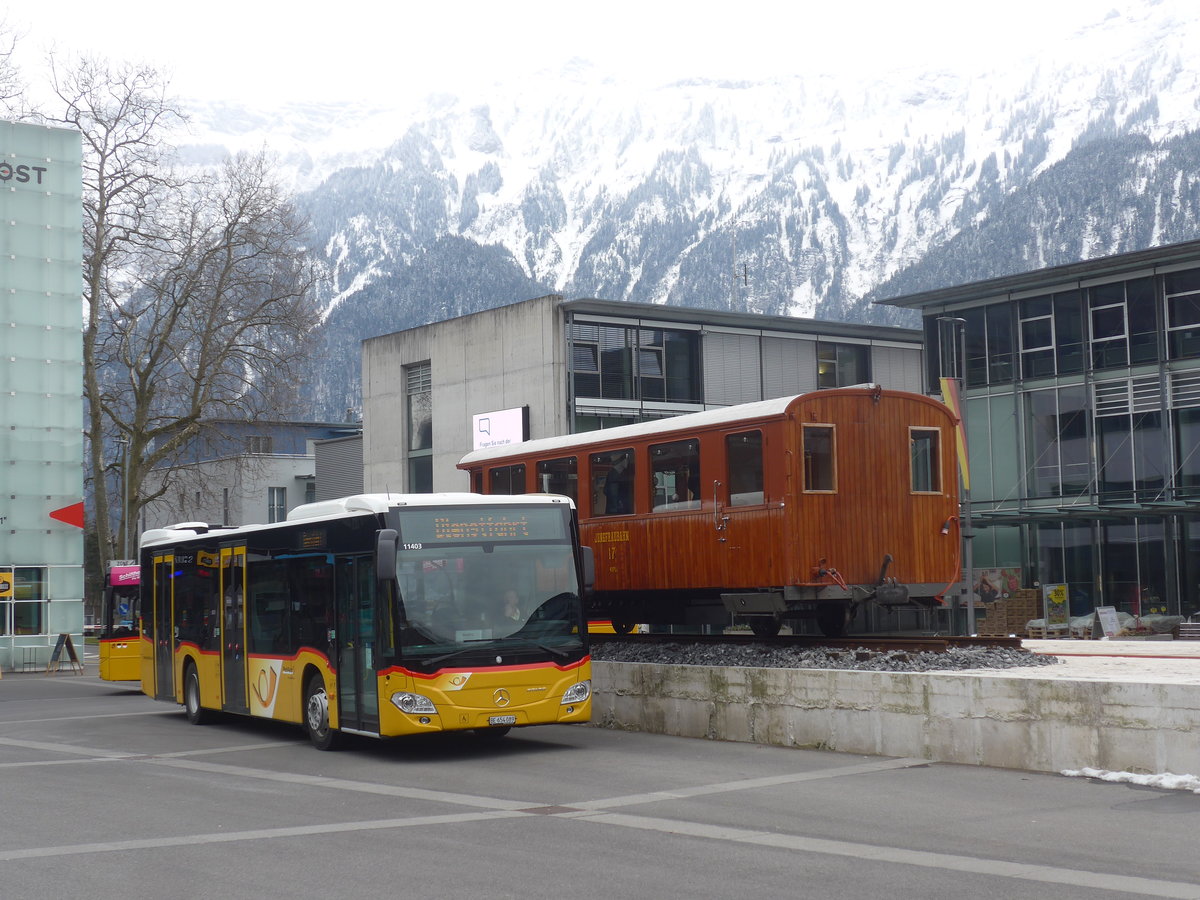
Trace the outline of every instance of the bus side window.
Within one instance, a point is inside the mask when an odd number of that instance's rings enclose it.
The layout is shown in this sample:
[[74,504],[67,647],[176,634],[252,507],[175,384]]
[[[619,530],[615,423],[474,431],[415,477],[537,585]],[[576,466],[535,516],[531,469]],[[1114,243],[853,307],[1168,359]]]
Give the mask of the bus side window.
[[761,431],[753,431],[726,435],[726,482],[729,492],[728,501],[730,506],[744,506],[761,504],[765,501],[763,473],[763,440]]

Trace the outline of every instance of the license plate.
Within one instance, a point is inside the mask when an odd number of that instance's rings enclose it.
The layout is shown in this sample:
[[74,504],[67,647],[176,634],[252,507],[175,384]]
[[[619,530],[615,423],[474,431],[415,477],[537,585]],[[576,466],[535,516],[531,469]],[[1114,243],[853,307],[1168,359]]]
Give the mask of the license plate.
[[499,726],[514,725],[518,718],[514,715],[489,716],[488,724],[492,726]]

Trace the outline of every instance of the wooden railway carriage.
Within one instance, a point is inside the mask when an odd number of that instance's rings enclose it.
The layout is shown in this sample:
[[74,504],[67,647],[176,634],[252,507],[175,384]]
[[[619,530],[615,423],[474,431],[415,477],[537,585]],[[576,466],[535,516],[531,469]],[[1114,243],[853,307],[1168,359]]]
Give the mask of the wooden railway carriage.
[[922,395],[863,385],[808,393],[598,431],[537,440],[469,453],[460,463],[478,493],[553,492],[572,496],[579,509],[582,542],[594,550],[597,576],[588,616],[611,620],[619,631],[636,623],[693,625],[729,621],[730,612],[746,619],[758,634],[776,633],[784,620],[814,618],[825,635],[843,635],[856,609],[866,601],[889,606],[940,605],[942,593],[958,572],[958,497],[953,414],[944,404]]

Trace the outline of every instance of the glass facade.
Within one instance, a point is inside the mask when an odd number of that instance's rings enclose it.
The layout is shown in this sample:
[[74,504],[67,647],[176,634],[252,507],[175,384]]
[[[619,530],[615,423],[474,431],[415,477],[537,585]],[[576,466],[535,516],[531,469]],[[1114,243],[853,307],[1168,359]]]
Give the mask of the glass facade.
[[83,609],[83,530],[50,514],[72,508],[76,515],[83,498],[81,291],[81,141],[78,132],[0,121],[0,189],[4,214],[0,227],[0,394],[4,398],[5,426],[0,432],[0,667],[46,666],[56,634],[68,631],[82,641]]
[[973,564],[976,568],[1015,567],[1024,573],[1024,584],[1067,584],[1072,616],[1105,604],[1133,616],[1187,616],[1200,610],[1200,404],[1200,266],[1177,271],[1135,275],[979,304],[968,309],[927,313],[925,321],[931,390],[939,372],[938,317],[962,317],[965,330],[966,419],[972,472],[971,513],[977,528]]

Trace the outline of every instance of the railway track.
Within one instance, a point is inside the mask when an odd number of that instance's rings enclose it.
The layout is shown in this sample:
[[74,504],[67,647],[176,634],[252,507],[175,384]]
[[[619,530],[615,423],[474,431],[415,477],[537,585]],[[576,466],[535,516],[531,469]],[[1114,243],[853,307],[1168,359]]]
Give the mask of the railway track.
[[781,648],[811,649],[816,648],[870,654],[886,652],[941,653],[956,648],[997,648],[1020,649],[1022,639],[1014,637],[946,636],[918,637],[879,635],[848,636],[840,639],[811,635],[780,635],[772,637],[761,637],[750,634],[705,634],[651,633],[622,635],[606,634],[594,634],[589,637],[593,644],[610,644],[614,643],[648,645],[680,644],[685,645],[725,645],[732,646],[753,644]]

